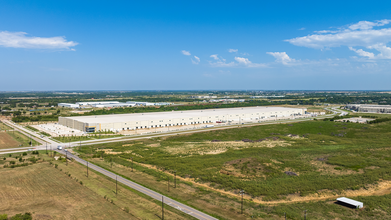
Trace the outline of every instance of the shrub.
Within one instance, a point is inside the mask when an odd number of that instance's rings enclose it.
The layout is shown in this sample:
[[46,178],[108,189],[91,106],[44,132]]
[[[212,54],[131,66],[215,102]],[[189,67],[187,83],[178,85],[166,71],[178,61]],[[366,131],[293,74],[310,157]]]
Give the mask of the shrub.
[[80,181],[80,184],[83,185],[83,183],[84,182]]
[[59,167],[58,166],[58,164],[55,164],[55,168]]
[[129,213],[129,211],[130,211],[128,207],[125,207],[124,210],[125,212]]
[[8,220],[8,215],[6,214],[0,214],[0,220]]

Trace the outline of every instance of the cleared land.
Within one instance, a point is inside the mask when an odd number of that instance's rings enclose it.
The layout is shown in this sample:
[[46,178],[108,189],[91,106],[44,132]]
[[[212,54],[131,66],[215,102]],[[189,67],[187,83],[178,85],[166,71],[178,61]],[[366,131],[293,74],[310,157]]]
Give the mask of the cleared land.
[[[157,219],[161,212],[161,207],[159,202],[146,198],[127,188],[119,184],[118,187],[118,194],[115,194],[115,182],[90,170],[89,177],[86,177],[86,171],[84,167],[77,163],[71,162],[66,166],[64,160],[52,161],[50,157],[41,154],[34,157],[38,159],[35,163],[29,162],[29,166],[13,168],[0,168],[0,204],[0,213],[5,213],[11,215],[18,213],[30,212],[34,214],[34,219]],[[192,219],[174,209],[166,208],[164,216],[168,219]],[[13,161],[17,164],[23,164],[14,157],[21,154],[13,154],[11,158],[7,154],[4,163],[1,156],[1,164],[6,165]],[[21,156],[27,161],[32,155]]]
[[[173,179],[174,170],[190,188],[186,191],[169,194],[209,213],[219,213],[225,219],[235,219],[232,214],[240,210],[238,191],[244,188],[248,200],[246,213],[247,217],[276,218],[286,212],[290,218],[301,218],[304,209],[311,209],[313,218],[372,219],[389,219],[391,212],[383,203],[390,204],[391,176],[391,122],[385,122],[368,125],[327,121],[312,121],[298,123],[257,126],[206,132],[159,139],[121,143],[113,143],[81,148],[80,152],[87,157],[103,157],[104,161],[97,159],[92,159],[98,164],[161,191],[167,186],[167,178]],[[341,195],[353,196],[366,196],[355,198],[364,203],[365,209],[358,212],[333,204],[335,198]],[[131,157],[137,162],[134,168],[155,180],[145,181],[134,175],[126,172],[132,166]],[[200,206],[194,200],[187,200],[192,191],[199,200],[209,201],[210,205]],[[115,167],[110,167],[112,160]]]

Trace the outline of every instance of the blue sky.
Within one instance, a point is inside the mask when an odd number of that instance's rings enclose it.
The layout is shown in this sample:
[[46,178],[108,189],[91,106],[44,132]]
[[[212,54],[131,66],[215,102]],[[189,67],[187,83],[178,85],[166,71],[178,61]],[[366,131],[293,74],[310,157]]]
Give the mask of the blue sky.
[[305,90],[391,90],[391,1],[277,1],[185,1],[0,1],[0,91],[37,90],[202,90],[210,89]]

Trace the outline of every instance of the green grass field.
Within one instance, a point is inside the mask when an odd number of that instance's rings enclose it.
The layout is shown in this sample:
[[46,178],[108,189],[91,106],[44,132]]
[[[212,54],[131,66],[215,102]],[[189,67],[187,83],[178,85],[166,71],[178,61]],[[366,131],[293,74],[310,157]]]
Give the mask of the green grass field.
[[[380,183],[391,180],[391,122],[386,122],[368,125],[364,124],[344,123],[325,121],[311,121],[291,124],[282,124],[247,127],[199,133],[188,135],[178,135],[174,137],[122,143],[103,144],[90,147],[83,147],[80,152],[91,157],[90,151],[97,156],[103,156],[106,162],[114,161],[117,165],[131,166],[130,158],[141,164],[151,165],[163,171],[170,172],[176,171],[178,175],[184,178],[193,178],[194,182],[203,184],[217,191],[221,190],[235,194],[241,189],[245,190],[248,199],[253,200],[255,204],[261,204],[266,210],[256,215],[270,214],[270,219],[274,216],[283,214],[283,208],[294,218],[299,218],[303,210],[299,211],[295,207],[299,206],[308,207],[317,212],[317,217],[326,216],[327,208],[331,209],[329,217],[335,215],[353,219],[358,218],[379,219],[379,213],[384,212],[384,216],[390,216],[390,211],[380,202],[389,199],[389,192],[379,196],[360,197],[370,208],[358,213],[333,204],[331,200],[306,203],[283,204],[294,198],[298,201],[302,198],[315,197],[322,194],[335,195],[348,192],[364,192],[375,187]],[[137,168],[161,181],[169,176],[141,166]],[[266,206],[267,202],[278,202],[278,206]],[[113,149],[105,154],[96,149]],[[298,175],[286,175],[286,171],[293,172]]]

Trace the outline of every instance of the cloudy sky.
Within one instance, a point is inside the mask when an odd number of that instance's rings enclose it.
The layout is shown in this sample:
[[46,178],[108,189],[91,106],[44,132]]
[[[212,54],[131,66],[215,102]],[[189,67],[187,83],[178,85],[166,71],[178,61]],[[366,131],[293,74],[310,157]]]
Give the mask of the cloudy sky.
[[260,1],[239,2],[235,1],[80,1],[16,1],[1,1],[0,11],[0,91],[39,90],[157,90],[244,89],[271,90],[275,89],[326,90],[391,90],[391,1],[377,1],[370,4],[366,1],[329,1],[319,4],[314,1],[283,1],[267,3]]

